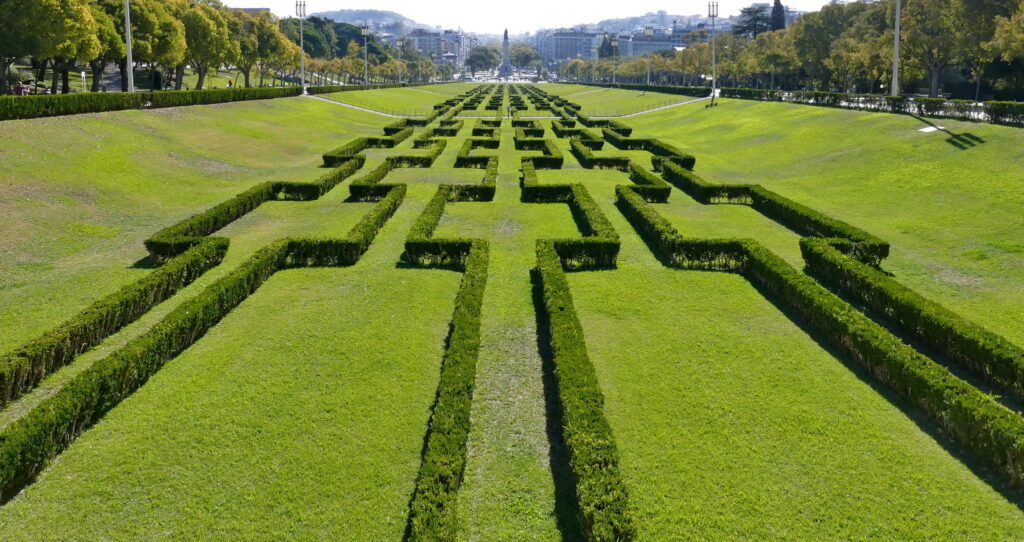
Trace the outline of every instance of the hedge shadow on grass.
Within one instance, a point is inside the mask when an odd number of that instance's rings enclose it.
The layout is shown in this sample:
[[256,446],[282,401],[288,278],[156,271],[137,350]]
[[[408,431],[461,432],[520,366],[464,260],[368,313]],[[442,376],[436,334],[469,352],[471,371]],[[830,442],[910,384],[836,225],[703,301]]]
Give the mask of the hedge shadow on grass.
[[[762,285],[746,278],[744,274],[740,273],[754,289],[774,306],[806,335],[860,380],[896,408],[920,430],[931,438],[947,453],[966,467],[979,479],[983,481],[1010,503],[1024,512],[1024,489],[1015,488],[1006,481],[1004,475],[987,468],[964,446],[956,442],[943,431],[927,413],[907,400],[875,377],[865,365],[858,362],[850,355],[842,351],[811,325],[809,321],[798,311],[787,306],[783,300]],[[722,271],[694,270],[699,272],[722,273]],[[963,379],[963,375],[953,372],[955,376]],[[649,245],[650,250],[654,251],[655,247]],[[973,386],[978,382],[968,381]],[[917,345],[907,343],[916,349]],[[870,317],[869,311],[863,311]],[[946,368],[953,370],[952,366]]]
[[536,269],[530,269],[531,289],[537,333],[537,349],[542,362],[542,378],[545,406],[546,430],[549,446],[549,463],[555,488],[555,515],[558,529],[563,541],[572,542],[586,540],[579,520],[580,514],[577,493],[577,488],[563,431],[564,422],[563,411],[558,394],[551,340],[550,322],[544,307],[543,288]]

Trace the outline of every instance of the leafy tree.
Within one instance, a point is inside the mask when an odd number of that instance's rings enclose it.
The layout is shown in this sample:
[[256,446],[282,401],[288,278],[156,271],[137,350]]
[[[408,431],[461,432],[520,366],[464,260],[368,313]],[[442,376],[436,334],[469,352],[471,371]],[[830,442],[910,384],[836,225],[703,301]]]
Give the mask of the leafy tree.
[[733,33],[737,35],[746,36],[751,38],[755,38],[762,33],[771,30],[771,18],[768,6],[759,5],[741,8],[740,17],[741,19],[739,23],[733,26]]
[[91,4],[90,8],[97,25],[97,37],[100,41],[101,51],[97,57],[89,61],[92,74],[92,92],[99,91],[106,68],[110,63],[125,57],[126,49],[124,41],[114,18],[109,10],[110,4]]
[[474,76],[477,71],[494,69],[501,61],[501,53],[492,47],[484,46],[477,46],[472,49],[466,61],[466,66]]
[[211,67],[217,68],[225,63],[234,61],[239,56],[239,46],[232,38],[226,15],[220,10],[208,5],[199,4],[186,11],[182,18],[185,29],[188,47],[187,54],[188,61],[197,72],[198,78],[196,89],[202,89],[208,72]]
[[771,14],[770,31],[784,30],[786,27],[786,18],[785,9],[780,0],[774,0],[774,4],[772,8]]
[[540,62],[541,58],[536,49],[524,43],[515,43],[510,45],[510,61],[516,68],[519,71],[536,63]]
[[0,26],[3,30],[0,34],[0,94],[5,94],[9,92],[8,71],[15,61],[19,58],[37,54],[41,49],[42,36],[36,27],[37,23],[48,16],[44,5],[39,2],[17,2],[9,0],[0,0]]
[[30,21],[30,28],[41,36],[34,55],[44,58],[52,58],[54,66],[51,94],[56,94],[60,75],[65,75],[64,93],[68,92],[67,71],[77,61],[90,61],[100,54],[101,44],[96,35],[97,27],[92,11],[87,3],[81,0],[35,0],[41,4],[39,18]]
[[955,61],[957,52],[955,47],[958,21],[951,3],[947,0],[916,0],[907,4],[904,9],[902,25],[905,48],[909,56],[917,62],[919,66],[930,74],[929,97],[938,97],[940,77],[943,71]]
[[[234,11],[233,35],[239,46],[239,52],[237,64],[244,77],[245,88],[251,87],[251,71],[261,59],[273,57],[280,54],[284,48],[284,41],[288,39],[281,33],[277,22],[272,15],[265,13],[258,13],[253,15],[240,11]],[[261,87],[263,82],[261,73]]]
[[994,37],[989,46],[992,50],[1000,52],[1000,56],[1007,62],[1017,59],[1024,59],[1024,2],[1022,2],[1018,11],[1010,17],[1000,16],[996,18],[996,28]]
[[598,49],[598,58],[609,58],[617,56],[618,52],[618,46],[612,47],[611,37],[606,35],[602,39],[602,41]]

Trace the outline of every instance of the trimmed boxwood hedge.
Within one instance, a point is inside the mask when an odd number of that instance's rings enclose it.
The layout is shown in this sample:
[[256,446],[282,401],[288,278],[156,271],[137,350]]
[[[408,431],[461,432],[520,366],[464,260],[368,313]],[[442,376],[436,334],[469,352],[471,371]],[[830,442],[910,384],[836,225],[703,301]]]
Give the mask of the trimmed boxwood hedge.
[[276,271],[288,267],[307,265],[352,265],[369,246],[377,232],[398,207],[405,196],[405,185],[397,185],[342,239],[287,239],[278,241],[259,250],[250,259],[194,297],[186,300],[149,330],[75,376],[64,386],[29,412],[0,431],[0,495],[8,499],[34,478],[52,458],[65,448],[83,431],[95,423],[108,411],[140,387],[168,361],[193,344]]
[[595,157],[590,148],[582,139],[570,139],[570,151],[583,168],[590,169],[596,168],[603,169],[613,169],[621,171],[628,171],[630,160],[627,156],[609,156]]
[[925,298],[878,270],[847,256],[848,241],[805,237],[801,242],[801,250],[808,269],[816,277],[851,298],[872,308],[875,312],[894,324],[901,330],[1018,400],[1024,400],[1024,350],[1006,339],[961,317],[938,304]]
[[691,87],[664,85],[629,84],[619,83],[612,84],[606,83],[597,83],[581,82],[577,84],[583,85],[608,88],[616,88],[626,90],[631,90],[697,97],[707,97],[711,95],[711,91],[710,87]]
[[1024,469],[1024,419],[901,341],[878,324],[755,241],[742,239],[720,240],[692,240],[684,238],[646,202],[627,187],[619,186],[617,190],[617,204],[627,218],[661,258],[673,265],[686,268],[716,269],[739,272],[763,290],[769,292],[773,301],[795,312],[836,347],[866,366],[879,380],[930,416],[944,432],[972,452],[981,463],[1005,476],[1013,485],[1022,486]]
[[766,216],[805,236],[848,239],[854,243],[851,254],[857,258],[872,265],[877,265],[888,256],[890,247],[888,243],[864,231],[791,200],[758,185],[727,185],[711,183],[692,172],[674,163],[666,162],[663,166],[663,178],[702,203],[725,203],[748,204]]
[[356,156],[351,160],[332,170],[313,183],[295,183],[273,182],[261,183],[206,211],[197,214],[159,231],[144,242],[145,246],[151,255],[159,261],[178,255],[199,243],[202,238],[215,232],[256,208],[264,202],[275,199],[296,200],[310,200],[318,198],[362,167],[365,159],[361,156]]
[[125,326],[133,322],[156,305],[170,297],[210,269],[220,264],[228,248],[228,240],[224,238],[205,238],[180,255],[170,260],[147,276],[99,300],[67,321],[17,349],[0,357],[0,406],[7,404],[38,385],[41,380]]
[[533,275],[541,287],[543,302],[542,308],[550,329],[549,336],[558,399],[562,410],[564,438],[575,483],[579,523],[587,540],[634,540],[637,535],[636,523],[629,505],[629,496],[619,465],[619,457],[613,433],[603,411],[604,400],[594,368],[588,356],[582,327],[576,314],[560,256],[551,240],[537,241],[537,267]]

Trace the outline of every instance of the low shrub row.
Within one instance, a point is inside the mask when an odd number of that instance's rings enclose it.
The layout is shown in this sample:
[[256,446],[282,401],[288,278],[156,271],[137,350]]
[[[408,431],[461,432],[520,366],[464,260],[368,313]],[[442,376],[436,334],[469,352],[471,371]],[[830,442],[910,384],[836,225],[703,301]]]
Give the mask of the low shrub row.
[[687,169],[692,170],[695,164],[695,157],[680,150],[674,146],[659,139],[651,138],[635,138],[624,136],[619,132],[610,128],[604,128],[602,132],[603,138],[617,148],[623,150],[640,150],[649,152],[655,156],[651,159],[659,169],[667,162],[678,164]]
[[582,85],[640,91],[645,92],[650,92],[697,97],[709,97],[712,90],[708,87],[692,87],[661,85],[630,84],[614,83],[615,84],[601,83],[589,83],[581,82]]
[[561,169],[564,162],[564,156],[561,151],[553,141],[548,139],[536,140],[541,143],[524,150],[540,150],[542,155],[535,155],[528,157],[532,160],[533,166],[537,169]]
[[147,276],[99,300],[67,321],[30,342],[0,357],[0,406],[7,404],[33,388],[44,378],[144,314],[156,305],[170,297],[210,269],[219,265],[228,247],[228,240],[223,238],[205,238],[180,255],[170,260]]
[[397,155],[387,157],[386,161],[390,164],[392,168],[427,168],[431,167],[436,159],[444,152],[447,142],[444,138],[436,140],[429,140],[428,152],[421,155]]
[[623,156],[607,156],[595,157],[590,146],[588,146],[584,140],[574,138],[569,140],[570,146],[570,151],[583,168],[590,169],[598,168],[601,169],[613,169],[621,171],[628,171],[630,163],[630,158]]
[[456,156],[454,167],[459,168],[484,168],[488,166],[491,158],[496,157],[493,155],[473,155],[472,151],[478,148],[497,149],[500,145],[500,139],[494,137],[492,138],[469,138],[465,140]]
[[142,385],[168,361],[193,344],[277,270],[289,266],[330,262],[340,265],[351,265],[366,250],[382,224],[394,213],[404,197],[405,189],[404,185],[395,187],[341,240],[315,240],[289,239],[278,241],[258,251],[247,261],[197,295],[183,302],[149,330],[75,376],[58,391],[23,416],[0,431],[0,494],[7,499],[32,481],[53,457],[65,448],[82,432]]
[[604,400],[594,367],[588,357],[583,330],[575,311],[571,294],[560,257],[551,241],[542,240],[537,242],[537,268],[533,274],[541,289],[543,301],[542,310],[549,330],[548,334],[556,384],[556,391],[562,414],[562,430],[575,484],[575,492],[578,504],[578,520],[586,540],[634,540],[637,536],[636,524],[630,507],[628,492],[620,469],[618,452],[612,431],[603,411]]
[[895,97],[869,94],[857,94],[811,91],[790,91],[736,88],[723,88],[720,96],[752,100],[784,102],[838,108],[956,119],[968,121],[985,121],[993,123],[1020,126],[1024,126],[1024,103],[1012,102],[989,102],[979,103],[967,100],[948,100],[924,98]]
[[936,303],[923,297],[880,271],[846,255],[843,241],[815,238],[803,238],[801,242],[801,249],[809,271],[817,278],[859,303],[866,305],[904,332],[1017,399],[1024,400],[1024,350],[1000,336],[967,320]]
[[390,135],[382,137],[369,137],[357,138],[342,146],[327,153],[322,156],[325,167],[336,167],[350,160],[359,153],[368,148],[393,148],[413,134],[413,129],[410,125]]
[[380,183],[391,171],[394,167],[390,161],[386,160],[375,168],[355,179],[349,184],[349,188],[351,199],[358,201],[362,201],[375,200],[389,193],[393,185]]
[[664,163],[663,168],[664,179],[703,203],[722,202],[748,204],[766,216],[805,236],[846,239],[852,242],[851,255],[871,265],[877,265],[889,255],[889,244],[871,234],[784,197],[759,185],[721,185],[705,181],[691,171],[672,163]]
[[[698,240],[708,252],[719,251],[718,260],[722,263],[711,268],[740,272],[750,281],[771,294],[772,300],[795,312],[836,347],[866,366],[876,377],[904,398],[924,411],[952,438],[969,450],[987,467],[1006,476],[1012,484],[1021,485],[1024,466],[1024,418],[996,403],[993,399],[902,342],[882,327],[753,240]],[[617,188],[617,202],[623,213],[662,259],[680,267],[707,269],[715,257],[711,254],[694,259],[692,250],[700,245],[689,243],[647,203],[626,186]],[[690,254],[679,254],[681,250],[691,250]]]
[[364,160],[362,156],[357,157],[332,170],[313,183],[296,183],[274,182],[261,183],[204,212],[197,214],[159,231],[144,242],[145,246],[154,259],[163,260],[180,254],[199,243],[204,237],[213,233],[248,213],[266,201],[277,199],[296,200],[310,200],[318,198],[362,167]]
[[631,188],[648,202],[659,203],[663,203],[667,202],[671,193],[671,186],[658,176],[648,171],[634,162],[630,162],[628,167],[630,180],[635,184]]

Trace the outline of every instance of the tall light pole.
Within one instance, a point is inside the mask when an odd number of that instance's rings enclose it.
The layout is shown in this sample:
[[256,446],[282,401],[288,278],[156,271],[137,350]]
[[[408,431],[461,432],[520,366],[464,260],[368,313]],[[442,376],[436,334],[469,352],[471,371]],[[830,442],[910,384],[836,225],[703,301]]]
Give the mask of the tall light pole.
[[613,49],[614,56],[613,67],[613,72],[612,83],[615,84],[617,83],[617,66],[619,53],[618,52],[618,36],[613,36],[610,41],[611,46]]
[[896,97],[900,94],[899,75],[900,49],[901,17],[901,0],[896,0],[895,18],[894,52],[893,61],[893,66],[891,86],[891,96]]
[[718,2],[709,2],[709,18],[711,18],[712,23],[711,38],[710,36],[712,53],[712,74],[711,103],[713,106],[717,87],[717,72],[716,59],[715,36],[715,19],[719,16]]
[[133,64],[132,51],[131,25],[129,0],[124,1],[125,6],[124,13],[126,48],[126,65],[127,87],[127,92],[134,92]]
[[304,33],[303,22],[306,15],[306,2],[303,0],[296,1],[296,15],[300,20],[300,43],[301,59],[300,64],[302,93],[306,94],[305,58],[304,43]]
[[[364,39],[364,84],[369,84],[368,79],[368,40],[369,30],[368,26],[361,26],[361,34]],[[399,82],[401,82],[401,74],[399,74]]]

